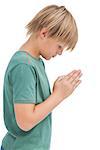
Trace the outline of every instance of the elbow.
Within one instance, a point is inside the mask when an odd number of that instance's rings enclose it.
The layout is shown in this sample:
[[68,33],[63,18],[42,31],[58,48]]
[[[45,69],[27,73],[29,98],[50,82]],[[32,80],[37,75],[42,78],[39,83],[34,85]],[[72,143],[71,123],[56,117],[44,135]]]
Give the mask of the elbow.
[[23,124],[24,125],[19,125],[19,128],[25,132],[26,132],[32,129],[33,128],[27,125]]
[[17,124],[20,129],[26,132],[32,129],[34,126],[33,120],[28,119],[30,118],[27,119],[23,118],[25,119],[20,118],[22,119],[16,119]]
[[16,123],[20,129],[24,131],[28,131],[32,129],[34,126],[35,119],[33,118],[35,118],[33,112],[33,107],[35,107],[35,105],[31,104],[14,104],[14,108],[15,114]]

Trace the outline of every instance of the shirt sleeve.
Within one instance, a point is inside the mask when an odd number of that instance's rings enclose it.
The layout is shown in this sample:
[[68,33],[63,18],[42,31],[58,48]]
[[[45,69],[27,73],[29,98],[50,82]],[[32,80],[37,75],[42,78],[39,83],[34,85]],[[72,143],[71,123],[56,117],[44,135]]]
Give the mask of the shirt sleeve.
[[20,64],[18,65],[12,70],[11,75],[12,82],[13,92],[13,102],[16,103],[36,103],[36,74],[34,69],[35,68],[26,64]]

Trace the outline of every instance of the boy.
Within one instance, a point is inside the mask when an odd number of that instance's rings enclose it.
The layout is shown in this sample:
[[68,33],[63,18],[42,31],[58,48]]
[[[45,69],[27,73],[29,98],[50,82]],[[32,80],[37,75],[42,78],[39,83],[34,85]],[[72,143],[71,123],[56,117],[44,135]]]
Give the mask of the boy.
[[61,55],[64,49],[69,49],[73,50],[77,42],[78,37],[77,28],[74,18],[71,14],[64,6],[50,5],[41,10],[26,26],[28,30],[27,35],[30,35],[29,39],[26,41],[12,57],[7,68],[4,79],[3,97],[4,113],[4,120],[6,127],[8,131],[2,141],[2,148],[5,150],[50,150],[50,146],[52,125],[52,110],[58,105],[66,98],[70,95],[81,82],[80,78],[82,75],[81,70],[74,70],[67,75],[62,76],[58,77],[54,83],[53,89],[51,93],[49,82],[45,70],[45,65],[40,55],[47,60],[50,60],[50,58],[56,56],[57,54]]

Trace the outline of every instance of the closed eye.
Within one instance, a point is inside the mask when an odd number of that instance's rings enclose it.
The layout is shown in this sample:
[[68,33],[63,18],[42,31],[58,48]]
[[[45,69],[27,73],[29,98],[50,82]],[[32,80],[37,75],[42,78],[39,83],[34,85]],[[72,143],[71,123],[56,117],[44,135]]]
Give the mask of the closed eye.
[[62,46],[58,45],[58,48],[61,49],[62,49]]

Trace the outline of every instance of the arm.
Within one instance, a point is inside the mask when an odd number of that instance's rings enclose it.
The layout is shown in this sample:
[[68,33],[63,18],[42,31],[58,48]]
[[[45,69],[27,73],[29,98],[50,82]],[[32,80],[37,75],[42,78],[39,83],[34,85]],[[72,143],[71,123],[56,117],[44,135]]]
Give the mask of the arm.
[[33,104],[16,104],[15,102],[14,107],[16,116],[16,120],[18,125],[22,130],[27,131],[31,129],[46,117],[61,101],[59,97],[58,99],[58,96],[53,92],[45,101],[37,105]]
[[[71,95],[76,88],[81,82],[82,81],[78,79],[83,75],[79,72],[81,71],[72,71],[72,72],[68,74],[68,75],[61,79],[59,77],[55,82],[53,87],[53,91],[51,95],[43,102],[42,103],[35,106],[34,104],[23,104],[18,104],[18,105],[22,107],[18,107],[16,106],[17,104],[15,104],[15,109],[16,119],[18,124],[22,130],[27,131],[34,127],[36,125],[41,121],[60,103],[66,98]],[[25,110],[25,105],[26,105],[26,109]],[[30,107],[27,106],[29,105]],[[34,109],[33,106],[33,105],[34,105]],[[23,105],[23,110],[22,108]]]

